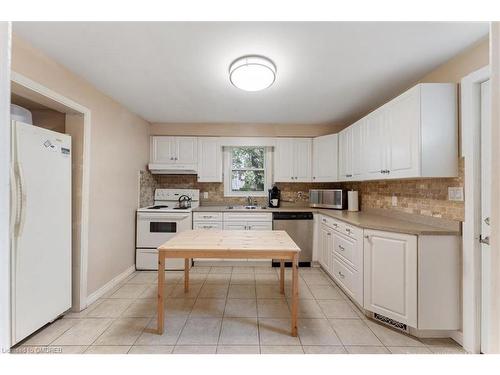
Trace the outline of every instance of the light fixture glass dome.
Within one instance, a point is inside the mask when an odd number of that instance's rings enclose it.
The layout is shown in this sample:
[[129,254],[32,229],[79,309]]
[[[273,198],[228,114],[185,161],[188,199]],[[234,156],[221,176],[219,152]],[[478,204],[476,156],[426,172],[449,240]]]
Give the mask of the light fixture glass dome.
[[272,61],[265,57],[261,56],[244,56],[234,61],[230,66],[229,71],[229,77],[232,84],[236,87],[246,91],[259,91],[268,88],[274,83],[276,76],[276,67]]

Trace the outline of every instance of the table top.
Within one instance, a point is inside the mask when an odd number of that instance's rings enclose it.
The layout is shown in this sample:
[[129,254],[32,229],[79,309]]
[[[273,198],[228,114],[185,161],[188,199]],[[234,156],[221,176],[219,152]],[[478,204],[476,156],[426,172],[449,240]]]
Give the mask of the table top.
[[240,230],[189,230],[181,232],[159,247],[158,251],[171,251],[180,250],[202,251],[206,250],[211,252],[218,251],[225,252],[233,250],[236,251],[275,252],[279,251],[300,253],[300,249],[286,232],[279,230],[275,231],[271,230],[256,231]]

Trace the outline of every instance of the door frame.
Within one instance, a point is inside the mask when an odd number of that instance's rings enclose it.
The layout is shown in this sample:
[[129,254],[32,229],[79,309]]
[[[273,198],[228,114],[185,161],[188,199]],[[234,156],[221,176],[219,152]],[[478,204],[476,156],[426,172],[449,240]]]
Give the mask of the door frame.
[[464,194],[466,198],[464,204],[464,221],[462,225],[463,237],[462,241],[463,253],[463,348],[472,353],[480,353],[481,335],[481,262],[479,238],[481,233],[481,188],[480,151],[481,139],[480,135],[481,123],[481,105],[480,100],[481,84],[490,78],[490,67],[486,66],[469,74],[461,80],[461,138],[462,142],[461,155],[464,159]]
[[83,116],[83,161],[82,184],[82,198],[80,240],[80,258],[79,299],[79,303],[75,310],[80,311],[87,307],[88,292],[87,287],[89,230],[89,215],[90,193],[90,166],[91,144],[91,111],[86,107],[56,92],[41,84],[30,79],[15,71],[11,71],[11,82],[15,83],[30,91],[40,95],[69,109]]

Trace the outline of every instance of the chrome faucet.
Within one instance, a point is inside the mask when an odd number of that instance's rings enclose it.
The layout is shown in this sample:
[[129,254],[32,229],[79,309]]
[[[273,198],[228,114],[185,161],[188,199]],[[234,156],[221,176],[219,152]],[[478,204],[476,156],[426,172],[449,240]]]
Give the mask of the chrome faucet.
[[253,201],[251,196],[247,196],[247,205],[249,206],[253,206]]

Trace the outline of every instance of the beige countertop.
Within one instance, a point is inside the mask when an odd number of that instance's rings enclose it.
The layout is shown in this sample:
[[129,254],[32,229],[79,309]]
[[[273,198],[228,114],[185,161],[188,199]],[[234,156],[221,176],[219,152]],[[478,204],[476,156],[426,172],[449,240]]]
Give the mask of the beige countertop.
[[250,213],[255,212],[308,212],[319,213],[345,222],[352,225],[366,229],[370,229],[418,235],[461,235],[460,228],[460,222],[397,212],[390,210],[371,210],[355,212],[328,209],[314,208],[303,206],[288,206],[277,208],[268,208],[246,209],[241,206],[235,206],[231,209],[226,206],[215,206],[207,205],[195,208],[192,212],[246,212]]

